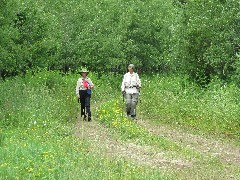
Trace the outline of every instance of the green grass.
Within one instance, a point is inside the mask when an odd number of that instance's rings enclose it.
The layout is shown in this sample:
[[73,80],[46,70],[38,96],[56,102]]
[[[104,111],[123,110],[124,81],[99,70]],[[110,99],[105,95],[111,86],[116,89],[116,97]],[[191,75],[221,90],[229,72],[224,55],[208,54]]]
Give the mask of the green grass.
[[202,156],[199,153],[195,152],[190,149],[186,147],[183,147],[172,141],[164,137],[158,136],[150,133],[149,131],[130,119],[126,117],[126,115],[124,111],[124,104],[119,100],[112,100],[102,103],[100,106],[97,110],[97,120],[102,123],[106,125],[108,128],[112,129],[117,132],[118,132],[120,138],[124,140],[130,140],[135,141],[139,144],[144,145],[150,145],[155,147],[155,149],[160,149],[173,153],[178,156],[182,155],[190,159]]
[[[0,83],[0,95],[1,93],[0,106],[0,179],[87,179],[144,179],[148,177],[151,179],[160,179],[161,175],[159,171],[135,165],[122,159],[107,158],[91,152],[87,142],[77,139],[73,134],[73,128],[75,124],[78,111],[79,110],[75,95],[75,87],[77,79],[80,76],[76,74],[70,74],[67,76],[62,76],[56,72],[41,72],[34,76],[28,74],[26,78],[16,77]],[[116,96],[117,93],[110,94],[102,83],[103,79],[109,86],[112,82],[107,80],[107,77],[103,77],[100,81],[94,73],[91,77],[97,88],[93,92],[92,101],[105,101]],[[107,89],[111,90],[112,86]]]
[[[161,177],[159,172],[154,170],[147,171],[145,168],[137,166],[121,159],[113,159],[100,156],[89,152],[89,148],[88,143],[75,138],[72,136],[60,135],[55,131],[39,128],[29,128],[23,132],[22,129],[11,130],[5,133],[5,142],[1,147],[0,152],[0,175],[0,179],[34,179],[38,178],[45,179],[77,179],[81,178],[86,179],[112,179],[130,178],[130,177],[143,179],[148,176],[153,179],[157,177]],[[140,170],[142,173],[138,174]]]
[[240,94],[240,89],[233,85],[220,85],[220,82],[216,81],[211,83],[208,88],[202,89],[193,83],[189,82],[186,77],[172,76],[164,76],[154,75],[150,77],[143,77],[142,85],[143,87],[141,95],[141,102],[140,106],[142,112],[145,117],[150,117],[154,122],[170,124],[174,126],[186,127],[188,129],[193,129],[208,134],[224,135],[239,141],[240,139],[240,100],[239,102]]
[[[76,138],[73,133],[73,128],[76,122],[76,117],[80,109],[75,96],[75,88],[78,74],[71,74],[64,76],[56,72],[40,72],[34,76],[27,74],[25,78],[17,77],[0,82],[0,179],[87,179],[132,179],[174,179],[179,176],[179,172],[172,171],[167,174],[161,170],[135,164],[122,158],[107,157],[91,152],[89,142]],[[231,138],[239,139],[239,103],[238,99],[240,94],[239,89],[233,85],[221,86],[216,83],[211,84],[208,89],[202,90],[186,79],[181,77],[151,76],[153,77],[142,76],[142,82],[141,101],[138,106],[141,110],[142,116],[157,123],[165,123],[199,131],[209,134],[224,134]],[[116,76],[112,74],[105,75],[100,78],[94,73],[89,73],[90,76],[96,87],[92,95],[92,104],[98,108],[98,120],[106,124],[111,129],[119,133],[122,139],[136,141],[153,146],[160,147],[165,151],[176,151],[182,148],[182,153],[189,158],[196,157],[200,163],[200,169],[206,166],[211,169],[205,174],[210,174],[218,166],[219,170],[224,167],[218,159],[202,160],[196,151],[189,151],[168,139],[154,136],[150,134],[143,128],[135,123],[131,123],[122,116],[122,108],[120,86],[122,76]],[[238,167],[233,167],[234,173],[238,171]],[[193,176],[194,172],[188,172]]]

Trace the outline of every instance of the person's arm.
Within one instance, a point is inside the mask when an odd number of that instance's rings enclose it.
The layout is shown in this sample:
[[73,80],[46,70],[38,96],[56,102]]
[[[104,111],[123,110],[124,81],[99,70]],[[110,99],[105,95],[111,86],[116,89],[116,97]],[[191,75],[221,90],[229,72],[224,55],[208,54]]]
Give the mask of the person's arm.
[[141,88],[141,81],[138,74],[136,74],[137,87],[140,88]]

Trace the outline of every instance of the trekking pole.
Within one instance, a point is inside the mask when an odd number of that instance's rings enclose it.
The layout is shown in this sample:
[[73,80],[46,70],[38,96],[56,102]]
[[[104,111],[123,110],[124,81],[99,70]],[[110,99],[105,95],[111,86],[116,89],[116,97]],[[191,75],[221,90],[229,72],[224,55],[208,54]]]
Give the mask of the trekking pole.
[[140,91],[139,94],[139,103],[140,107],[139,108],[141,120],[142,122],[142,112],[141,107],[140,109],[142,102],[141,104],[141,100]]
[[79,107],[80,102],[80,98],[78,96],[77,101],[78,105],[77,108],[77,112],[80,108]]
[[122,94],[123,100],[122,115],[123,117],[125,112],[124,109],[124,105],[125,107],[124,101],[125,103],[124,98],[125,100],[124,95],[125,94]]

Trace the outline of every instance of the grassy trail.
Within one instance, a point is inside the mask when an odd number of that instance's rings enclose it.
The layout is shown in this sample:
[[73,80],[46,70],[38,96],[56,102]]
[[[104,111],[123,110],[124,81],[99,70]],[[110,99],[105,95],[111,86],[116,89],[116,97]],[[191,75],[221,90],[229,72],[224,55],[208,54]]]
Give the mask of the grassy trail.
[[187,154],[178,153],[178,149],[172,150],[157,148],[157,144],[148,145],[139,143],[137,140],[133,139],[123,140],[118,136],[117,132],[101,123],[96,119],[91,122],[82,121],[82,120],[79,116],[75,129],[75,134],[78,138],[86,140],[90,145],[93,152],[108,158],[120,158],[140,166],[144,166],[148,168],[159,170],[164,177],[169,177],[176,179],[240,179],[240,147],[231,142],[227,142],[224,139],[220,140],[213,137],[207,137],[203,135],[199,135],[179,129],[165,125],[158,125],[150,120],[141,117],[136,123],[140,126],[148,130],[152,134],[163,137],[187,149],[191,149],[193,153],[191,155]]
[[[79,117],[79,106],[75,98],[74,88],[77,75],[73,74],[63,77],[59,74],[54,72],[41,72],[35,76],[29,75],[24,78],[19,77],[1,83],[0,114],[0,179],[87,179],[138,179],[240,179],[240,167],[239,120],[239,101],[235,98],[240,96],[240,91],[232,86],[217,90],[209,89],[205,91],[186,86],[178,79],[157,76],[150,80],[142,78],[145,89],[142,88],[141,101],[138,105],[138,122],[133,122],[126,118],[123,112],[125,106],[117,88],[121,79],[110,76],[105,76],[100,79],[93,74],[92,79],[96,84],[96,88],[93,92],[92,100],[93,122],[84,122]],[[106,92],[106,84],[110,90]]]

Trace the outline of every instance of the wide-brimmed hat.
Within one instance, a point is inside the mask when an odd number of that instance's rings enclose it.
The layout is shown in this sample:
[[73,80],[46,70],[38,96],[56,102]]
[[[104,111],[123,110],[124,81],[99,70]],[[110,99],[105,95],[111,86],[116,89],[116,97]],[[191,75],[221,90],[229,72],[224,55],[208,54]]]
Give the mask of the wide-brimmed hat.
[[79,73],[87,73],[88,75],[89,71],[86,69],[84,68],[80,70]]

